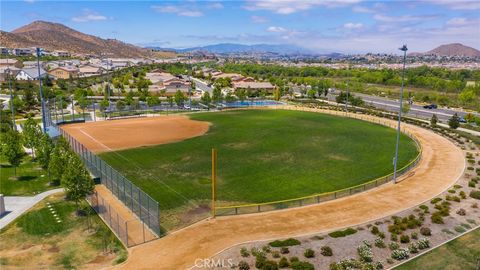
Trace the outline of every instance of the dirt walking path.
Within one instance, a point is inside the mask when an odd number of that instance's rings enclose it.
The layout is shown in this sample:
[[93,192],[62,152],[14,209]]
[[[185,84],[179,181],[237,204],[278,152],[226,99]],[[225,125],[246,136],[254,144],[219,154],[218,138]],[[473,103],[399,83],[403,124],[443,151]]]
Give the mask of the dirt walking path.
[[202,135],[208,131],[210,123],[206,122],[192,120],[185,116],[179,115],[173,116],[163,116],[140,118],[135,118],[83,123],[74,124],[62,126],[63,129],[94,153],[126,149],[138,147],[163,144],[175,142]]
[[[204,221],[178,231],[152,242],[132,248],[128,260],[123,264],[116,267],[122,269],[187,269],[194,266],[196,259],[210,258],[221,251],[234,245],[250,241],[255,241],[297,236],[323,232],[364,223],[391,215],[422,203],[441,193],[455,183],[462,174],[465,167],[465,161],[463,152],[448,140],[430,131],[411,125],[403,125],[407,131],[414,134],[422,146],[423,150],[422,159],[417,167],[408,174],[407,179],[395,185],[391,183],[383,185],[378,188],[352,196],[311,206],[251,215],[220,217]],[[369,117],[373,120],[379,118]]]

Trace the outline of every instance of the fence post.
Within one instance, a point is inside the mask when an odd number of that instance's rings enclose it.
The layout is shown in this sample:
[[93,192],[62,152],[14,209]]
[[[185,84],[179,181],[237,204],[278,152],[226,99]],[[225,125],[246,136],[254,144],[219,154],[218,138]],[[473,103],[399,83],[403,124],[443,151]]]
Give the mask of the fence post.
[[143,234],[143,241],[145,244],[145,224],[146,223],[142,222]]
[[140,189],[138,189],[139,206],[139,216],[141,221],[143,221],[142,216],[142,210],[141,199],[140,195],[141,197]]
[[129,222],[125,221],[125,227],[126,241],[126,246],[129,247],[128,238],[128,223]]

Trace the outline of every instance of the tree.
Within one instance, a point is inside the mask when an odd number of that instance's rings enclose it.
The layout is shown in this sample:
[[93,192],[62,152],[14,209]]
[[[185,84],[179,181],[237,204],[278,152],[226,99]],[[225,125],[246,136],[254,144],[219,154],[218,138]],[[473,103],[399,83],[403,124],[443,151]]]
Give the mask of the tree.
[[448,121],[448,124],[451,129],[457,129],[460,125],[460,119],[457,114],[456,112]]
[[174,97],[175,103],[178,105],[176,106],[180,106],[184,103],[185,99],[185,95],[179,90],[178,89]]
[[243,102],[246,98],[246,93],[244,89],[237,89],[235,95],[236,93],[236,95],[239,99],[239,100]]
[[29,116],[23,127],[23,145],[28,148],[32,149],[32,157],[34,160],[35,156],[35,151],[38,147],[39,140],[40,136],[41,138],[42,132],[40,128],[35,121],[35,120],[30,117]]
[[307,95],[309,99],[314,99],[315,97],[316,91],[312,89],[310,89],[309,91],[308,89]]
[[43,169],[47,169],[49,178],[50,180],[50,174],[49,165],[51,157],[52,152],[54,148],[54,145],[48,134],[42,134],[40,138],[39,138],[37,154],[37,159],[39,163],[42,167]]
[[101,111],[105,111],[106,108],[109,107],[110,102],[109,101],[108,99],[104,99],[98,104],[100,105],[100,109]]
[[124,101],[120,100],[119,99],[116,103],[116,108],[119,112],[120,111],[124,110],[126,105]]
[[470,113],[467,113],[464,117],[465,120],[469,123],[473,123],[475,122],[475,118],[476,118],[474,114]]
[[151,97],[147,97],[147,102],[148,106],[152,107],[153,106],[160,105],[161,103],[161,102],[158,96],[149,96]]
[[212,100],[214,103],[218,103],[222,102],[223,98],[222,92],[221,91],[221,87],[217,85],[216,85],[213,90],[212,95]]
[[407,114],[410,110],[410,105],[408,103],[404,103],[402,107],[402,112],[403,114]]
[[236,101],[236,97],[230,92],[228,92],[225,97],[225,101],[228,103],[231,103]]
[[437,118],[436,114],[433,114],[430,120],[430,123],[432,127],[436,127],[438,120],[438,116]]
[[16,177],[16,172],[17,168],[21,163],[22,158],[24,154],[21,144],[21,137],[20,133],[12,129],[3,135],[2,142],[2,153],[6,158],[9,163],[14,167],[14,173]]
[[210,95],[208,91],[204,92],[204,93],[201,98],[202,103],[208,106],[209,106],[210,102],[211,104],[211,99]]
[[68,143],[64,138],[60,138],[57,142],[51,153],[48,168],[49,171],[51,176],[56,180],[60,180],[66,168],[65,165],[67,163],[70,150],[68,144]]
[[68,158],[68,161],[63,175],[62,176],[62,186],[64,186],[66,193],[68,198],[74,201],[77,207],[77,212],[79,209],[79,203],[85,196],[89,194],[93,191],[94,187],[94,183],[88,172],[79,157],[75,154],[71,153]]
[[168,102],[170,107],[173,107],[174,100],[173,99],[170,95],[168,98],[167,96],[167,102]]

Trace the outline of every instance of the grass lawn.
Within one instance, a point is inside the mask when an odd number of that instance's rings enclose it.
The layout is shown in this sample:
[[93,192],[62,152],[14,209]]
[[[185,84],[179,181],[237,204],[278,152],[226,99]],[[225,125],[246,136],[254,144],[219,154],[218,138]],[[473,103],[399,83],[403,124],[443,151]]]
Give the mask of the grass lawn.
[[[362,183],[392,173],[392,158],[394,154],[395,130],[378,125],[357,120],[316,113],[281,110],[239,110],[216,113],[199,113],[190,115],[191,119],[212,122],[210,130],[202,136],[175,143],[107,153],[100,155],[105,161],[120,171],[159,202],[162,210],[183,206],[189,201],[205,201],[210,198],[211,156],[212,147],[218,148],[218,182],[217,193],[219,202],[247,202],[256,203],[293,198],[337,190]],[[401,167],[413,159],[417,154],[415,143],[406,136],[402,136],[399,163]]]
[[58,187],[49,185],[48,173],[37,163],[32,161],[31,156],[25,155],[20,166],[17,169],[17,177],[15,177],[14,168],[7,162],[5,158],[0,158],[0,193],[9,196],[13,195],[18,196],[32,195],[51,189]]
[[395,268],[395,270],[423,269],[436,270],[444,269],[457,270],[478,269],[480,266],[480,228],[473,231],[431,251],[400,266]]
[[[124,248],[113,234],[92,209],[88,215],[80,216],[75,215],[76,207],[74,203],[64,200],[64,194],[57,194],[47,198],[0,232],[0,268],[7,267],[18,269],[68,269],[85,268],[100,269],[125,260],[127,255]],[[82,202],[81,207],[85,209],[90,209],[86,202]],[[51,208],[62,222],[57,222]]]

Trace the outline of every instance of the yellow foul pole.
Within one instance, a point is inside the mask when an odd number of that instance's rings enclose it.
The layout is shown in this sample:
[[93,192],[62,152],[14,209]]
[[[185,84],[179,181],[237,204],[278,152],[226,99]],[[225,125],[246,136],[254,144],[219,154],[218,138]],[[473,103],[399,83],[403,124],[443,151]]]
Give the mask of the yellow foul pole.
[[212,172],[212,207],[211,205],[212,213],[212,217],[215,217],[216,214],[215,209],[215,197],[216,187],[217,169],[217,152],[215,148],[212,148]]

